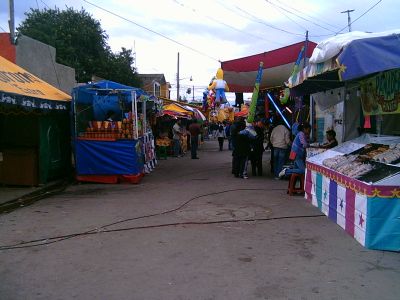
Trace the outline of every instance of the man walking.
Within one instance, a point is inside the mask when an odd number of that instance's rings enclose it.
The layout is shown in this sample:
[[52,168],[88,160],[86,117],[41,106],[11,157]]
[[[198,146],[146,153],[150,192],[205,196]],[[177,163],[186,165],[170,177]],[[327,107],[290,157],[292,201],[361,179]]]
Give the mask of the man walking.
[[191,136],[191,158],[194,159],[199,159],[199,157],[197,155],[198,144],[200,132],[201,132],[200,124],[198,123],[196,119],[194,119],[192,123],[191,123],[189,127],[189,131]]

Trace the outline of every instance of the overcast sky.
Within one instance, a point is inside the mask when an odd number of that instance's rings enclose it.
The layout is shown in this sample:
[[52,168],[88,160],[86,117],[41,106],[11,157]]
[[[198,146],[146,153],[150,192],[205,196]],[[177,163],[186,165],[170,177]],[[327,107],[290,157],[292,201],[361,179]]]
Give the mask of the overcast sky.
[[[57,0],[15,0],[16,28],[24,18],[24,12],[29,11],[30,7],[35,8],[58,7],[62,9],[66,7],[83,8],[99,21],[109,36],[108,43],[114,51],[119,51],[122,46],[136,51],[138,73],[164,73],[167,80],[176,88],[177,53],[180,52],[180,75],[183,95],[186,86],[195,86],[197,98],[201,96],[202,90],[208,83],[220,65],[218,60],[225,61],[275,49],[305,40],[305,31],[309,30],[310,40],[317,42],[341,32],[347,32],[347,14],[341,12],[350,9],[355,9],[351,12],[352,30],[374,32],[400,28],[400,7],[399,0],[357,0],[351,1],[337,0],[333,1],[311,0],[212,0]],[[8,0],[0,0],[0,31],[8,31]],[[192,75],[193,81],[188,81]],[[370,11],[363,15],[371,7]]]

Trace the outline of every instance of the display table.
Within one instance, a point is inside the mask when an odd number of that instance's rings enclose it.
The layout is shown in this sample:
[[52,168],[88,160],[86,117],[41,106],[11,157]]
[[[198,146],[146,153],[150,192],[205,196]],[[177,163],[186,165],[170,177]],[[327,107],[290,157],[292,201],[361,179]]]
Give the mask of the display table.
[[[362,175],[359,179],[351,178],[321,164],[327,158],[334,157],[338,152],[329,150],[307,160],[305,179],[305,198],[315,206],[331,220],[336,223],[366,248],[383,250],[400,251],[400,167],[393,165],[386,166],[389,173],[383,173],[382,168],[373,170],[370,175]],[[385,177],[370,181],[364,181],[360,179],[379,177],[377,173],[381,173],[382,177],[389,174]],[[364,145],[345,145],[356,150]]]

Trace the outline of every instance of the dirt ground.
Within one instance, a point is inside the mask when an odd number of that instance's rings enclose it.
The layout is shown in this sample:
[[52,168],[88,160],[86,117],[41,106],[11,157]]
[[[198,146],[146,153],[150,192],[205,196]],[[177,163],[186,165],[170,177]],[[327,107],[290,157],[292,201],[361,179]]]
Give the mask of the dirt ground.
[[[218,151],[217,141],[210,141],[201,146],[198,160],[191,160],[189,155],[159,161],[157,168],[138,185],[122,184],[117,185],[85,184],[71,185],[62,193],[39,201],[34,204],[0,216],[0,299],[247,299],[400,299],[400,253],[367,250],[300,196],[289,197],[286,193],[287,181],[274,180],[268,170],[269,153],[264,154],[264,176],[246,179],[234,178],[231,172],[231,154],[228,150]],[[3,249],[9,245],[16,245],[20,248]]]

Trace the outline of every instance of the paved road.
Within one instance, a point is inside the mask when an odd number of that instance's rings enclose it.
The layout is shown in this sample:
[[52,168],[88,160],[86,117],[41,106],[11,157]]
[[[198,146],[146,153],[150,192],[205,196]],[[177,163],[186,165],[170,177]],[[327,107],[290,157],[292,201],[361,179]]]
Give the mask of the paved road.
[[[251,177],[247,180],[234,178],[230,172],[230,151],[218,152],[217,142],[207,142],[199,152],[200,160],[192,160],[188,157],[176,158],[160,161],[158,168],[138,185],[110,185],[84,184],[71,186],[62,193],[0,217],[0,246],[46,238],[48,245],[0,251],[0,299],[237,299],[400,299],[400,257],[398,253],[366,250],[326,217],[320,217],[318,210],[310,205],[301,197],[288,197],[285,191],[287,181],[274,181],[266,171],[263,177]],[[64,236],[63,240],[51,238]],[[71,236],[85,232],[90,234]]]

